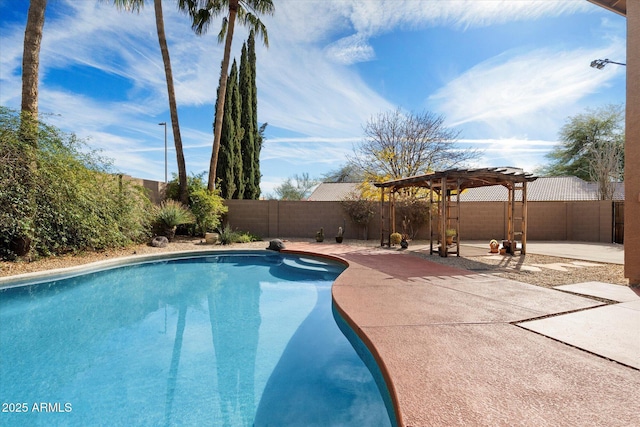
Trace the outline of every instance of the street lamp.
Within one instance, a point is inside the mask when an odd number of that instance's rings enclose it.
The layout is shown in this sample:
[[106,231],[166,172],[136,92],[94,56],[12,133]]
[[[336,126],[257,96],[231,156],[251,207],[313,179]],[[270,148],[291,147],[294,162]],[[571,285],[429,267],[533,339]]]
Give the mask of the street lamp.
[[603,69],[608,63],[624,66],[626,66],[626,64],[609,60],[610,59],[596,59],[598,60],[593,60],[590,65],[591,67],[599,69]]
[[164,127],[164,152],[165,174],[165,185],[168,181],[167,176],[167,123],[166,122],[162,122],[157,124]]

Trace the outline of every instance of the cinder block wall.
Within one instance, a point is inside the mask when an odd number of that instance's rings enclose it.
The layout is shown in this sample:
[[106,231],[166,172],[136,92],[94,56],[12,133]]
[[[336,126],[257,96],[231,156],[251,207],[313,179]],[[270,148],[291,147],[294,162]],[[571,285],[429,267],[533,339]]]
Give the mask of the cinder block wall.
[[500,202],[466,202],[460,204],[460,236],[461,240],[482,240],[501,239],[505,237],[507,232],[506,226],[507,204]]
[[[355,225],[344,212],[339,202],[226,200],[225,204],[230,208],[225,220],[234,228],[256,234],[264,238],[293,237],[313,239],[317,231],[323,226],[326,239],[332,239],[340,226],[345,227],[345,239],[363,238],[363,228]],[[528,240],[561,240],[611,242],[613,225],[612,203],[605,201],[593,201],[589,202],[528,202]],[[485,240],[506,238],[507,232],[506,219],[508,215],[506,202],[465,202],[460,205],[460,235],[462,240]],[[379,205],[375,205],[377,212],[368,227],[368,238],[372,240],[380,240],[380,226]],[[428,239],[428,228],[425,224],[420,230],[416,239]],[[401,231],[401,224],[397,223],[397,230]]]

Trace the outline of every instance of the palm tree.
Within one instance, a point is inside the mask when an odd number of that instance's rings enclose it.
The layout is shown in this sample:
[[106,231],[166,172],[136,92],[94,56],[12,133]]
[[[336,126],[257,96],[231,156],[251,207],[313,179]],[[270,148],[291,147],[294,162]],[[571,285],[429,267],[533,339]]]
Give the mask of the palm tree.
[[35,147],[37,143],[36,134],[37,130],[38,108],[39,58],[45,18],[45,12],[47,4],[47,0],[31,0],[28,13],[23,46],[22,78],[21,121],[21,136]]
[[[187,175],[179,124],[172,71],[170,59],[164,27],[163,13],[161,0],[154,0],[154,6],[158,39],[163,60],[165,71],[173,135],[176,152],[178,170],[179,186],[179,199],[184,205],[188,204]],[[144,0],[112,0],[117,7],[132,11],[139,11],[144,4]]]
[[217,162],[220,145],[228,71],[229,67],[231,49],[236,19],[237,17],[242,24],[252,29],[262,37],[264,43],[268,48],[268,37],[266,28],[259,18],[259,14],[272,14],[274,10],[273,0],[179,0],[179,6],[181,10],[188,11],[194,21],[192,27],[197,34],[202,34],[206,32],[213,18],[228,10],[228,15],[223,18],[222,25],[218,38],[219,42],[225,41],[224,53],[219,84],[214,127],[214,139],[208,179],[208,188],[211,192],[215,187]]

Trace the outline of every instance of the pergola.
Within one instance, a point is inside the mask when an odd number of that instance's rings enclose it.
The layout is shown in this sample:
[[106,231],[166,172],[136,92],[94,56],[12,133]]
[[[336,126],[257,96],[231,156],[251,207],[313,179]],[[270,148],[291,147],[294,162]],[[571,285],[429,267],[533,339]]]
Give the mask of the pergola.
[[[381,213],[381,245],[390,244],[390,235],[396,231],[395,210],[396,193],[403,188],[415,187],[428,189],[430,204],[430,253],[438,252],[442,257],[452,253],[460,257],[460,194],[466,189],[486,186],[501,185],[508,189],[507,239],[503,242],[509,253],[513,254],[517,251],[526,254],[527,205],[526,190],[527,183],[538,178],[518,168],[508,167],[496,167],[494,168],[454,169],[373,184],[380,189]],[[447,229],[454,229],[457,237],[455,244],[447,245],[445,239]],[[388,215],[385,216],[384,207],[388,195]],[[434,245],[434,240],[440,239],[440,246]],[[517,235],[521,239],[518,247]],[[437,204],[437,209],[433,209],[434,203]]]

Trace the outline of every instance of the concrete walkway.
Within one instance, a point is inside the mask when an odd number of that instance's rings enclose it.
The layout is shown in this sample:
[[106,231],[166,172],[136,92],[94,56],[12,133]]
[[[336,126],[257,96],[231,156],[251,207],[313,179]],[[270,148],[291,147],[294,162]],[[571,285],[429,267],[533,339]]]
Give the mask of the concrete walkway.
[[[560,242],[531,241],[527,243],[527,253],[544,255],[581,260],[624,265],[624,245],[616,244],[560,241]],[[465,254],[464,247],[488,248],[488,242],[473,241],[468,242],[461,242],[461,256]]]
[[[370,347],[387,377],[400,426],[506,425],[546,426],[577,425],[620,426],[640,425],[640,413],[637,409],[640,392],[640,296],[629,287],[595,283],[570,285],[553,290],[445,266],[408,254],[337,244],[290,243],[286,249],[338,256],[349,263],[349,267],[334,283],[333,294],[336,307]],[[575,294],[595,295],[621,303],[607,304]]]

